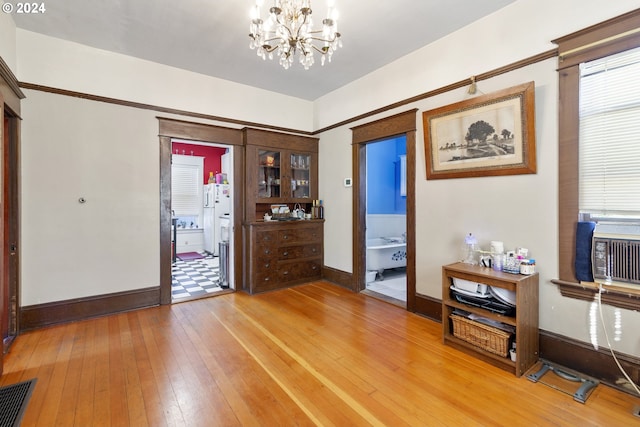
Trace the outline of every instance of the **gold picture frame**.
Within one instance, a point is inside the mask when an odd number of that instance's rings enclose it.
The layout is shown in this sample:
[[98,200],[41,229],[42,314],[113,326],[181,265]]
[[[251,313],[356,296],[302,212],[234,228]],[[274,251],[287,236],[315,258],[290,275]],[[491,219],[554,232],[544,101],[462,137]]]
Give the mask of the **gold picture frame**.
[[493,176],[536,173],[535,112],[535,82],[528,82],[520,85],[482,96],[423,112],[423,120],[427,179],[436,179]]

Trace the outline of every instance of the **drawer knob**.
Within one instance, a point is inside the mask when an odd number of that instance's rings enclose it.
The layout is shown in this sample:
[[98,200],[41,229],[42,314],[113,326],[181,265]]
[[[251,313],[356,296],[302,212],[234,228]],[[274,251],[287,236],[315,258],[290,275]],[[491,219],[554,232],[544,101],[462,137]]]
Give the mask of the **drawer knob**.
[[288,271],[284,271],[283,274],[284,276],[285,274],[285,276],[289,274],[289,272]]
[[266,282],[267,282],[271,279],[269,277],[265,277],[264,280]]
[[269,268],[270,267],[270,263],[265,263],[264,266],[265,268]]
[[289,236],[288,235],[284,235],[283,238],[285,240],[287,240]]
[[269,249],[265,249],[264,252],[264,253],[268,255],[269,253],[270,255],[270,250]]
[[286,250],[283,254],[283,256],[286,256],[284,257],[288,256],[288,252]]
[[316,264],[315,266],[314,264],[312,267],[312,270],[316,270],[317,268]]

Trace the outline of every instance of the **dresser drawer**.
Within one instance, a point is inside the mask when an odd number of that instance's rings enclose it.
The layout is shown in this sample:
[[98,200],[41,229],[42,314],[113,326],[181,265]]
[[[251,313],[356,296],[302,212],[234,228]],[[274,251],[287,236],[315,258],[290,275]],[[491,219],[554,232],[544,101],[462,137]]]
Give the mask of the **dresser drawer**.
[[320,244],[313,244],[309,245],[299,245],[282,247],[278,248],[278,260],[288,260],[315,257],[320,254]]
[[266,230],[262,231],[255,231],[255,241],[258,245],[276,243],[278,239],[278,232],[271,230]]
[[254,256],[256,261],[263,262],[271,260],[275,260],[278,259],[279,253],[282,250],[275,245],[271,244],[264,244],[262,245],[256,245],[256,248],[254,252]]
[[306,243],[320,241],[322,238],[322,227],[313,225],[315,226],[307,227],[289,228],[279,231],[278,236],[278,240],[280,244],[297,243],[302,242]]
[[283,262],[279,263],[280,279],[285,282],[297,281],[303,279],[320,278],[321,274],[321,266],[319,260],[308,260],[310,261],[296,262]]

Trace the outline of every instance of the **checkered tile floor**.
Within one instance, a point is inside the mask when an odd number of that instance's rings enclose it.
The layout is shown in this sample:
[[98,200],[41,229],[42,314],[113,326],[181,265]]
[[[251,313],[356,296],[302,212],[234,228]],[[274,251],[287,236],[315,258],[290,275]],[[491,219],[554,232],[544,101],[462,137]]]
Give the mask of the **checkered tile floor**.
[[172,266],[172,301],[176,301],[181,299],[204,296],[221,291],[225,288],[219,286],[219,258],[208,254],[204,254],[205,258],[189,261],[182,261],[178,259]]

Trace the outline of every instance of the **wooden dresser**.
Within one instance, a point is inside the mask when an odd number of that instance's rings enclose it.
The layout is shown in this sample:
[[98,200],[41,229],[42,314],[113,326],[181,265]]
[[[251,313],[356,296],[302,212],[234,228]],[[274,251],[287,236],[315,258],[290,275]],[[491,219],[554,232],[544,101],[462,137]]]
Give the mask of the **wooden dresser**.
[[286,287],[320,279],[323,265],[323,220],[300,220],[296,221],[256,221],[245,225],[247,231],[245,245],[250,261],[245,263],[246,269],[244,276],[247,281],[244,288],[252,294]]

